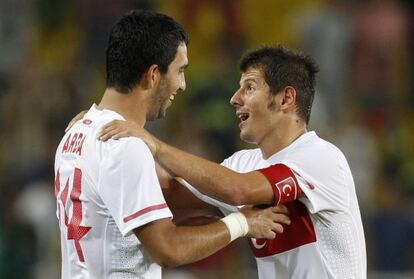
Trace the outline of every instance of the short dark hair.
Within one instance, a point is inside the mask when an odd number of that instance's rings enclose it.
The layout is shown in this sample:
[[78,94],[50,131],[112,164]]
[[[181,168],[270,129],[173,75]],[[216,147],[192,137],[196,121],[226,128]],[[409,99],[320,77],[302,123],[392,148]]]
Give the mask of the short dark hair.
[[265,81],[270,88],[272,94],[276,94],[288,86],[294,87],[297,93],[296,100],[299,115],[308,124],[315,92],[315,74],[319,71],[318,67],[311,57],[307,56],[302,53],[292,51],[280,45],[267,46],[247,52],[242,58],[240,62],[240,68],[241,72],[245,72],[251,67],[259,69],[263,71]]
[[108,45],[106,52],[106,69],[107,73],[106,86],[111,87],[122,93],[127,93],[131,91],[140,80],[143,74],[150,66],[154,64],[158,65],[160,72],[164,75],[168,70],[169,64],[174,60],[179,44],[184,43],[187,45],[189,40],[186,32],[181,25],[169,16],[151,11],[143,10],[133,10],[119,20],[114,26],[110,34]]

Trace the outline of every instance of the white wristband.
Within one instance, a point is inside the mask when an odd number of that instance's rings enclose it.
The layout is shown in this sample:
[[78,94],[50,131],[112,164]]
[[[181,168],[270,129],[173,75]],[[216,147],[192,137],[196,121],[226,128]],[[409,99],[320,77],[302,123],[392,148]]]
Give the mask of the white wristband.
[[249,228],[246,217],[240,212],[236,212],[229,215],[221,219],[222,222],[224,222],[228,229],[230,234],[230,242],[240,237],[246,236],[249,231]]

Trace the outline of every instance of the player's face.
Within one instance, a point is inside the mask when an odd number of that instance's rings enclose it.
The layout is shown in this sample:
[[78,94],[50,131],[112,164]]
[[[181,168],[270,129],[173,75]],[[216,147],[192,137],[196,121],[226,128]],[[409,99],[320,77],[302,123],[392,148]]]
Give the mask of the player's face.
[[260,145],[264,138],[274,131],[275,127],[277,114],[275,113],[274,102],[275,97],[270,93],[270,89],[265,80],[261,70],[253,68],[249,68],[246,72],[242,73],[240,81],[240,88],[235,92],[230,101],[230,102],[236,109],[236,114],[240,121],[239,127],[240,129],[240,138],[244,141]]
[[178,46],[176,55],[174,60],[169,64],[168,70],[166,74],[162,75],[159,83],[154,93],[152,103],[152,112],[148,119],[151,120],[164,117],[166,113],[167,108],[171,105],[178,91],[185,91],[186,85],[184,71],[188,64],[187,51],[187,46],[183,43]]

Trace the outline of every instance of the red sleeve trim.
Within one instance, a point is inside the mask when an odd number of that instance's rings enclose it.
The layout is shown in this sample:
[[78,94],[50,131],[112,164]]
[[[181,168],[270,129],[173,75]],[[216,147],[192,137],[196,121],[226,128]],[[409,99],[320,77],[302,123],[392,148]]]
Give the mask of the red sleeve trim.
[[274,205],[276,206],[280,203],[284,204],[285,203],[290,202],[299,198],[302,193],[295,175],[290,168],[283,164],[276,164],[269,167],[262,169],[258,170],[265,176],[270,183],[274,194]]
[[169,206],[165,203],[161,204],[160,204],[147,207],[136,212],[128,216],[123,219],[124,223],[126,223],[138,217],[151,211],[157,210],[165,208],[166,208]]

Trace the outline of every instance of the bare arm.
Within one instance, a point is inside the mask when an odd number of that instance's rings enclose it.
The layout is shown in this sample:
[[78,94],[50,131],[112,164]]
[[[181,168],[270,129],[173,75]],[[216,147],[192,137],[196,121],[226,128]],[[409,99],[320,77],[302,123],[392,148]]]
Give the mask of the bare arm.
[[199,225],[211,223],[223,216],[219,209],[203,201],[197,197],[185,186],[181,178],[174,178],[156,162],[156,172],[161,185],[164,197],[168,205],[174,216],[173,220],[174,224],[187,225]]
[[204,202],[198,198],[189,190],[183,184],[180,178],[173,177],[163,168],[157,163],[156,168],[157,175],[166,201],[170,209],[179,209],[177,210],[186,209],[196,209],[215,210],[217,209],[213,206]]
[[[225,247],[230,241],[230,234],[226,225],[221,220],[207,225],[189,227],[187,226],[180,227],[173,224],[170,219],[162,219],[150,223],[134,230],[135,233],[153,259],[162,266],[169,267],[190,263],[206,257]],[[274,232],[281,233],[284,227],[276,222],[287,224],[290,222],[286,214],[286,208],[282,207],[274,207],[264,210],[260,210],[252,208],[243,209],[243,213],[247,219],[249,227],[249,237],[262,238],[272,239],[276,236]],[[282,214],[275,212],[284,212]]]
[[215,222],[204,226],[184,227],[175,226],[170,220],[165,219],[156,221],[135,230],[137,236],[151,256],[157,263],[164,267],[172,267],[197,261],[206,257],[225,247],[229,242],[230,238],[226,226],[221,222]]
[[274,204],[274,195],[270,184],[266,178],[260,172],[256,171],[245,173],[238,173],[220,165],[190,154],[173,147],[159,140],[143,129],[138,127],[133,123],[126,121],[112,121],[103,127],[100,137],[103,141],[112,138],[117,139],[126,136],[134,136],[139,137],[145,141],[152,152],[156,160],[169,172],[175,175],[183,178],[203,193],[226,203],[234,205],[253,204]]
[[245,173],[239,173],[215,163],[185,152],[173,147],[154,138],[158,147],[153,157],[168,170],[186,180],[204,194],[222,201],[233,205],[254,204],[274,204],[274,195],[271,187],[267,179],[260,172],[256,171]]

